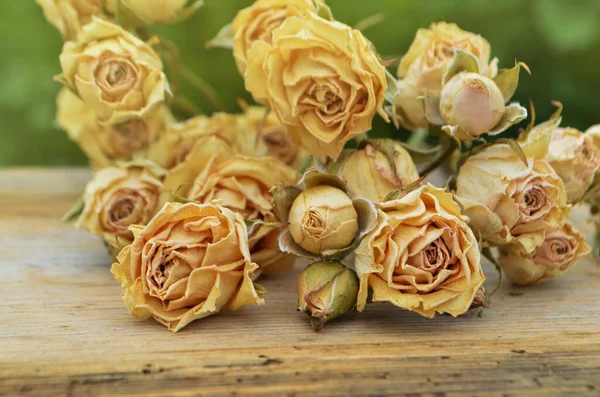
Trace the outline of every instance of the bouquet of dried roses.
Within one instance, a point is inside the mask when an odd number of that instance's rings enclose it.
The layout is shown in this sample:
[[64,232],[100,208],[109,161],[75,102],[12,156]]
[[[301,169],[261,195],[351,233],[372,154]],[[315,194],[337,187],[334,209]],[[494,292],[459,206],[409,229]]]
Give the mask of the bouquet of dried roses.
[[[133,317],[153,317],[174,332],[225,307],[237,309],[249,304],[263,304],[265,290],[255,281],[262,275],[290,271],[297,257],[311,260],[297,277],[298,306],[316,328],[355,308],[362,312],[372,302],[386,302],[431,318],[437,313],[460,316],[472,308],[488,304],[491,294],[484,286],[483,255],[514,283],[528,286],[563,274],[591,249],[568,219],[571,207],[588,200],[597,211],[600,159],[600,128],[593,127],[585,133],[560,126],[562,106],[548,121],[535,125],[535,115],[517,138],[495,137],[528,117],[527,108],[511,101],[526,63],[500,70],[486,39],[443,21],[419,30],[394,74],[388,70],[396,61],[383,59],[362,32],[337,20],[323,0],[258,0],[240,13],[206,45],[229,49],[257,106],[240,102],[242,113],[201,115],[176,85],[185,80],[218,102],[211,86],[180,64],[174,44],[150,32],[152,23],[180,23],[201,8],[202,1],[172,0],[37,0],[49,21],[64,35],[65,43],[59,58],[62,72],[56,79],[65,86],[57,97],[57,121],[88,156],[95,175],[67,218],[102,238],[115,262],[111,271],[122,286],[123,299]],[[393,124],[398,131],[378,140],[369,135],[375,116]],[[447,185],[435,187],[423,180],[433,171],[449,176]]]

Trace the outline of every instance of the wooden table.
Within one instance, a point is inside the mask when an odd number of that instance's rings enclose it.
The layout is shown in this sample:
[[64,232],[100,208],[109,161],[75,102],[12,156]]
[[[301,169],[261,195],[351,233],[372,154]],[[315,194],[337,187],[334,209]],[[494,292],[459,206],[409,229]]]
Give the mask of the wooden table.
[[[384,304],[370,305],[364,313],[347,315],[342,321],[330,323],[322,333],[313,333],[304,317],[295,311],[295,274],[264,279],[261,283],[268,289],[267,306],[246,308],[236,313],[222,313],[197,322],[175,335],[154,321],[130,318],[120,296],[120,287],[109,272],[109,263],[99,239],[58,220],[81,191],[90,173],[83,169],[0,169],[0,259],[2,279],[0,309],[0,396],[86,396],[90,395],[183,396],[233,395],[238,396],[374,396],[393,395],[416,396],[447,396],[600,395],[600,269],[590,260],[583,261],[565,277],[533,288],[523,289],[506,284],[482,316],[470,315],[456,319],[442,315],[429,320]],[[487,268],[490,283],[497,281],[492,269]],[[589,234],[591,226],[579,221]]]

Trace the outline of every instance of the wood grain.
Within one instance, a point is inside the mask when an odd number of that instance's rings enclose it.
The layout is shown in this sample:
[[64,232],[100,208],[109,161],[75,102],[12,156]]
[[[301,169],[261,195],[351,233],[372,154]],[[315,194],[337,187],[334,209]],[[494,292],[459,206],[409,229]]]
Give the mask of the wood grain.
[[[246,308],[238,312],[225,312],[194,323],[175,335],[154,321],[130,318],[120,296],[120,288],[109,272],[109,262],[99,239],[58,220],[82,190],[90,172],[83,169],[0,169],[0,259],[2,279],[0,310],[0,396],[162,396],[385,396],[484,396],[600,395],[600,269],[590,260],[583,261],[565,277],[533,288],[518,288],[506,284],[483,315],[472,314],[456,319],[442,315],[429,320],[384,304],[370,305],[363,314],[352,314],[327,326],[322,333],[314,333],[302,316],[295,311],[295,273],[260,281],[268,290],[266,306]],[[584,212],[579,211],[577,224],[591,234]],[[493,270],[487,269],[490,284],[496,281]]]

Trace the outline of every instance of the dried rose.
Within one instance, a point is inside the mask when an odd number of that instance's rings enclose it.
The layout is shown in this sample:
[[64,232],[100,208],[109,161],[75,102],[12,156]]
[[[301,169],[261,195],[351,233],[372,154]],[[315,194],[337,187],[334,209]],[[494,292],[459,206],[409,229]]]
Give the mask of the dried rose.
[[528,69],[525,64],[519,63],[511,69],[503,69],[492,79],[481,73],[479,63],[473,54],[458,49],[454,49],[455,54],[444,75],[442,88],[440,94],[434,93],[425,95],[425,116],[429,123],[442,126],[444,131],[458,140],[472,140],[485,133],[494,135],[504,131],[527,117],[527,110],[517,103],[507,104],[515,93],[519,79],[520,68]]
[[239,11],[232,23],[233,36],[233,53],[240,73],[244,74],[246,67],[248,53],[253,44],[258,40],[271,44],[273,31],[275,28],[279,27],[286,18],[294,16],[300,16],[308,11],[317,11],[315,1],[311,0],[257,0],[250,6]]
[[65,40],[74,40],[77,36],[83,26],[91,21],[93,16],[101,16],[102,12],[98,0],[35,0],[41,7],[47,20],[55,27],[57,28]]
[[135,118],[116,125],[99,123],[95,113],[90,109],[74,94],[64,87],[59,93],[57,99],[57,120],[60,125],[68,134],[71,139],[77,143],[87,156],[93,168],[99,169],[107,166],[117,160],[129,160],[135,157],[144,157],[149,144],[157,140],[173,120],[172,116],[166,105],[160,105],[152,109],[140,118]]
[[339,262],[316,262],[305,268],[299,275],[297,282],[298,304],[298,310],[304,313],[308,316],[314,330],[319,331],[324,327],[325,323],[338,317],[353,309],[356,305],[359,283],[356,273]]
[[111,14],[116,15],[119,13],[119,7],[123,7],[127,12],[132,13],[139,19],[147,24],[153,23],[168,22],[174,20],[178,14],[184,11],[190,0],[105,0],[105,7]]
[[307,171],[297,186],[278,186],[275,191],[274,204],[275,213],[280,220],[288,224],[287,230],[283,232],[280,241],[280,246],[283,251],[304,257],[317,259],[321,258],[330,259],[339,258],[349,253],[355,244],[376,225],[377,213],[372,203],[364,198],[352,198],[348,196],[345,183],[335,176],[314,171]]
[[[275,264],[274,257],[281,257],[279,250],[268,249],[269,241],[262,245],[262,240],[266,238],[277,238],[281,232],[281,227],[270,226],[278,223],[272,207],[273,194],[269,190],[278,183],[295,184],[300,177],[294,169],[271,157],[254,158],[238,155],[229,159],[212,154],[202,168],[195,168],[202,160],[192,159],[193,169],[186,174],[192,178],[186,179],[175,179],[169,175],[165,181],[165,190],[181,186],[178,193],[190,199],[203,203],[217,202],[221,205],[241,214],[246,221],[257,222],[249,234],[249,246],[253,259],[263,270],[270,266],[269,273],[277,272],[281,264],[281,271],[288,270],[293,262],[288,259]],[[254,256],[255,252],[260,253],[259,257]]]
[[457,179],[457,195],[471,224],[479,230],[485,240],[493,244],[520,243],[526,252],[531,252],[544,241],[546,231],[562,227],[568,218],[570,207],[567,203],[566,193],[562,181],[549,164],[543,160],[546,152],[540,152],[535,156],[528,156],[526,165],[513,149],[506,144],[495,144],[469,157],[459,171]]
[[145,227],[131,227],[135,237],[132,244],[123,249],[111,270],[116,279],[121,282],[123,298],[131,314],[136,317],[152,317],[175,333],[191,322],[219,312],[225,306],[235,310],[249,304],[263,304],[260,287],[253,285],[252,276],[258,265],[251,263],[245,225],[242,216],[223,207],[209,204],[189,204],[167,203]]
[[571,223],[567,222],[561,229],[548,231],[542,244],[531,253],[524,253],[520,246],[510,245],[501,247],[499,262],[511,281],[518,285],[533,285],[548,279],[561,276],[577,263],[580,258],[590,253],[591,249],[585,241],[585,236],[576,230]]
[[489,43],[479,35],[461,30],[457,25],[444,22],[434,23],[427,29],[419,29],[408,51],[401,60],[398,70],[398,77],[402,80],[398,81],[398,92],[395,103],[397,109],[397,113],[401,115],[401,124],[410,129],[427,127],[429,123],[426,119],[423,103],[420,97],[427,95],[440,95],[443,84],[443,77],[454,58],[454,49],[460,49],[471,53],[477,61],[481,74],[491,78],[495,77],[498,71],[497,66],[497,58],[490,62],[491,49]]
[[286,132],[284,127],[275,114],[262,107],[247,107],[243,115],[239,117],[239,122],[240,134],[246,134],[253,140],[252,145],[255,149],[255,155],[268,155],[278,159],[284,163],[293,167],[298,168],[307,161],[308,154],[304,150],[293,143]]
[[84,207],[76,222],[76,227],[80,228],[84,227],[91,233],[101,236],[106,243],[112,247],[119,248],[130,243],[134,237],[129,229],[129,225],[144,225],[153,217],[157,210],[160,192],[165,171],[150,161],[140,161],[125,163],[120,163],[115,166],[105,168],[98,171],[86,187],[83,197]]
[[477,240],[468,225],[468,219],[461,215],[460,208],[451,195],[443,190],[427,185],[408,193],[404,197],[379,204],[380,212],[378,225],[361,243],[355,251],[355,268],[360,280],[360,289],[358,297],[358,310],[363,311],[367,302],[368,292],[371,288],[373,302],[386,301],[404,309],[416,312],[427,317],[434,317],[435,313],[447,313],[457,317],[467,311],[485,278],[480,265],[480,254]]
[[415,165],[409,153],[399,143],[388,140],[381,140],[366,144],[363,148],[353,152],[344,159],[337,173],[346,183],[349,194],[354,197],[362,197],[375,202],[383,201],[389,194],[397,190],[410,185],[420,178]]
[[591,186],[595,175],[600,167],[600,149],[594,143],[592,136],[585,134],[573,128],[557,128],[552,131],[551,138],[546,159],[563,181],[567,194],[568,203],[576,203],[581,199]]
[[309,11],[303,18],[289,17],[273,33],[271,45],[263,41],[256,41],[247,55],[248,62],[245,77],[246,87],[259,102],[270,106],[285,126],[291,140],[308,151],[311,155],[337,158],[347,141],[371,129],[372,119],[377,112],[387,120],[383,107],[387,86],[385,71],[371,45],[360,32],[340,23],[326,20]]
[[119,26],[94,17],[92,21],[83,28],[76,41],[66,42],[59,58],[63,74],[58,77],[65,85],[78,94],[88,107],[94,111],[101,122],[115,124],[142,117],[155,106],[164,102],[168,86],[160,57],[149,45]]

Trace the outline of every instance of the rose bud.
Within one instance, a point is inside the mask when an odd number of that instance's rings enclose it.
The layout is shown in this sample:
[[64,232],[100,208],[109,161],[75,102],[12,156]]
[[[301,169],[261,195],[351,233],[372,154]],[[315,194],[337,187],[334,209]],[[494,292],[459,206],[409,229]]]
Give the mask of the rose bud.
[[442,89],[440,101],[440,114],[446,125],[456,126],[471,136],[476,137],[491,130],[501,119],[505,111],[504,99],[501,91],[491,79],[475,73],[460,73],[452,78]]
[[123,161],[130,160],[136,157],[145,157],[149,146],[163,134],[168,124],[172,122],[173,118],[167,106],[163,105],[156,106],[140,118],[135,118],[115,125],[99,123],[95,113],[80,99],[66,87],[59,92],[57,99],[57,120],[59,124],[68,134],[71,139],[76,142],[86,155],[92,167],[98,169],[105,167],[118,160]]
[[83,101],[97,116],[101,123],[117,124],[136,118],[141,118],[156,105],[163,103],[169,89],[161,59],[151,46],[117,25],[94,17],[91,23],[84,26],[76,41],[66,42],[59,59],[63,73],[56,78],[79,96]]
[[189,204],[167,203],[146,226],[135,226],[131,228],[135,237],[132,244],[124,248],[118,256],[118,262],[113,264],[111,271],[117,280],[121,282],[123,299],[131,314],[136,317],[152,317],[173,332],[177,332],[193,321],[216,313],[226,306],[234,310],[249,304],[263,304],[262,290],[252,282],[257,265],[251,262],[245,224],[242,216],[223,207],[209,204]]
[[316,262],[305,268],[300,274],[297,281],[298,303],[298,310],[306,314],[309,318],[314,331],[320,331],[324,326],[326,322],[341,316],[355,307],[359,286],[359,281],[355,272],[339,262]]
[[[484,240],[492,244],[521,244],[526,252],[530,253],[543,242],[546,231],[561,228],[568,219],[570,208],[562,181],[550,165],[542,159],[546,156],[545,150],[526,157],[526,164],[516,151],[506,144],[495,144],[469,157],[460,168],[456,182],[456,195],[466,214],[470,219],[470,224],[478,229]],[[531,147],[525,146],[521,154],[529,153]],[[537,141],[532,141],[531,145],[536,145]]]
[[90,22],[93,16],[102,16],[102,12],[98,0],[35,0],[41,7],[46,18],[55,28],[57,28],[65,40],[74,40],[77,36],[83,26]]
[[289,218],[289,230],[293,239],[304,249],[314,254],[319,254],[327,250],[337,250],[349,246],[352,242],[358,229],[358,215],[350,198],[343,190],[329,186],[316,186],[303,191],[294,201],[290,209]]
[[277,216],[281,221],[288,224],[288,228],[282,234],[280,238],[280,247],[283,251],[304,257],[316,259],[338,259],[349,253],[357,242],[376,225],[377,212],[374,206],[370,201],[363,198],[353,198],[348,195],[345,183],[339,177],[314,171],[307,171],[297,186],[288,186],[280,185],[276,187],[274,195],[274,209]]
[[427,128],[429,124],[425,116],[423,101],[419,98],[429,95],[440,96],[443,84],[443,77],[454,58],[454,49],[457,48],[471,53],[476,60],[481,74],[490,78],[494,78],[498,74],[497,59],[490,61],[491,49],[490,44],[482,37],[473,33],[461,30],[456,24],[440,22],[431,24],[428,29],[419,29],[408,51],[401,59],[398,70],[398,92],[394,103],[400,124],[409,129],[422,128]]
[[548,279],[561,276],[577,263],[580,258],[590,253],[591,249],[585,241],[585,236],[576,230],[571,223],[567,222],[562,229],[547,231],[544,242],[531,253],[527,254],[519,246],[511,245],[501,247],[499,262],[510,280],[516,285],[534,285]]
[[327,20],[310,11],[302,17],[288,17],[273,31],[271,43],[259,40],[254,42],[247,54],[247,62],[244,77],[247,89],[259,103],[269,106],[285,126],[290,140],[314,156],[326,156],[337,159],[346,143],[357,136],[371,130],[373,117],[378,113],[385,121],[390,120],[383,107],[388,86],[384,67],[370,43],[361,32],[341,23]]
[[477,239],[468,225],[468,219],[461,214],[459,206],[454,200],[451,194],[427,184],[400,198],[379,204],[380,212],[378,224],[372,232],[365,237],[355,251],[355,266],[360,282],[357,309],[363,311],[371,289],[373,302],[389,302],[397,306],[420,314],[427,317],[434,317],[436,313],[447,313],[457,317],[468,310],[485,279],[480,262],[480,254]]
[[137,20],[134,26],[141,26],[152,23],[170,22],[176,20],[178,14],[184,11],[190,0],[105,0],[105,8],[113,15],[119,15],[119,7],[123,7],[129,14],[134,14]]
[[511,69],[502,69],[493,79],[482,74],[478,59],[471,53],[454,47],[454,56],[443,76],[443,84],[440,94],[432,93],[424,95],[425,116],[431,124],[440,125],[444,131],[458,140],[473,140],[485,133],[494,135],[504,131],[527,117],[527,110],[516,103],[507,104],[515,93],[518,85],[520,69],[530,70],[524,63],[518,63]]
[[565,186],[569,203],[576,203],[581,199],[591,186],[595,175],[600,167],[600,149],[595,145],[591,136],[572,128],[557,128],[552,131],[551,138],[546,159],[561,178]]
[[133,235],[129,229],[130,225],[145,225],[156,212],[165,171],[150,161],[137,161],[128,163],[120,163],[115,166],[105,168],[96,173],[85,189],[83,196],[83,208],[75,224],[77,228],[85,228],[91,233],[101,236],[108,245],[119,249],[132,241]]
[[343,160],[337,175],[346,182],[349,195],[356,197],[362,197],[375,202],[381,202],[392,192],[410,185],[420,178],[415,165],[409,153],[399,143],[388,140],[379,140],[367,144],[362,148],[353,152]]
[[233,32],[233,52],[239,71],[243,75],[246,69],[248,52],[252,46],[257,41],[262,41],[270,44],[272,41],[273,30],[281,25],[286,18],[293,16],[300,16],[309,11],[317,11],[315,1],[311,0],[257,0],[250,6],[239,11],[231,25]]

